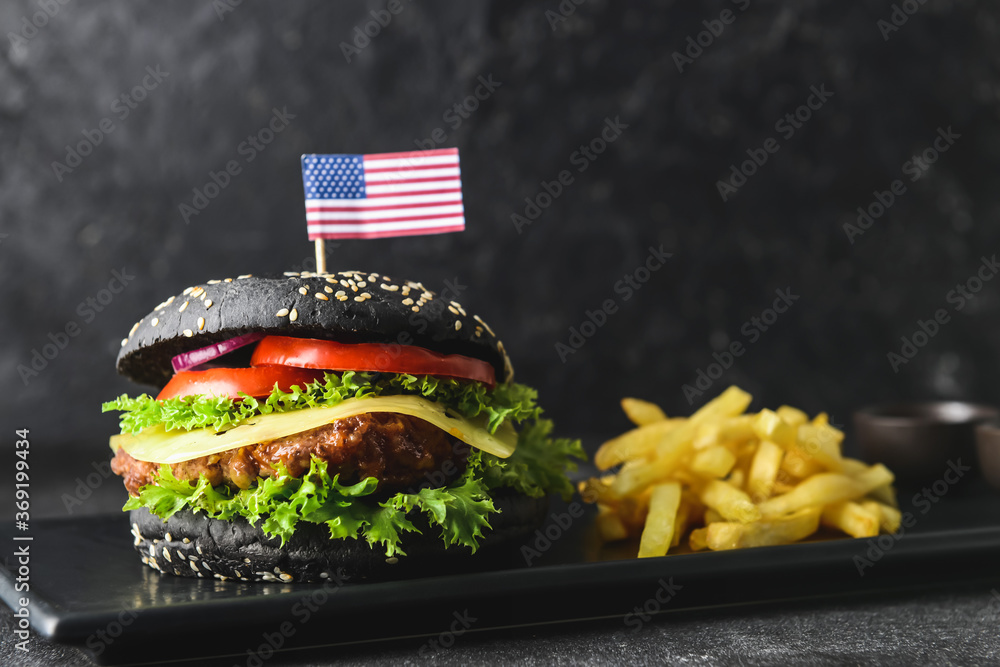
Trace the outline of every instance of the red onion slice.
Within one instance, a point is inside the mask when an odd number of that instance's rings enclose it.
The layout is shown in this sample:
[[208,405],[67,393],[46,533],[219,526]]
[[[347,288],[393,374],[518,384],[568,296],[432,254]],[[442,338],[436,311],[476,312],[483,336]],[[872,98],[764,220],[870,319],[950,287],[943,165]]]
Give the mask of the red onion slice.
[[222,341],[208,346],[176,355],[171,361],[174,372],[181,372],[203,364],[245,346],[256,342],[265,337],[264,333],[250,333]]

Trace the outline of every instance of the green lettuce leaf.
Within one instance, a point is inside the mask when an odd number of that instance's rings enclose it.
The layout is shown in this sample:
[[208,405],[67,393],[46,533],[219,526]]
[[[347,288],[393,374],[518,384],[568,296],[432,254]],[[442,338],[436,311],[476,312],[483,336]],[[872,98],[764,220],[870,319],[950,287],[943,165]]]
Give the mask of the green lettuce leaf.
[[573,495],[575,489],[565,473],[577,470],[577,462],[572,459],[586,462],[587,458],[580,440],[549,437],[554,426],[551,420],[539,419],[523,427],[518,436],[518,444],[513,454],[506,460],[481,452],[482,478],[488,488],[508,487],[532,497],[540,497],[557,492],[565,500],[569,500]]
[[472,461],[461,477],[445,487],[431,489],[423,488],[413,493],[397,493],[381,503],[368,498],[375,492],[377,481],[373,476],[349,486],[341,485],[337,476],[329,477],[325,461],[313,458],[309,471],[301,478],[294,478],[281,468],[276,476],[262,480],[250,488],[233,492],[226,487],[213,488],[203,475],[196,483],[177,480],[168,465],[161,466],[156,484],[145,485],[136,497],[130,498],[122,509],[129,510],[145,507],[164,520],[183,509],[206,513],[210,517],[226,520],[241,515],[253,524],[263,520],[260,526],[265,534],[281,539],[282,546],[292,536],[299,521],[327,524],[332,538],[364,539],[373,546],[381,544],[387,556],[406,555],[400,545],[403,533],[419,531],[409,517],[423,512],[429,525],[440,529],[440,536],[446,546],[461,545],[476,551],[484,528],[489,529],[488,515],[497,512],[484,484],[478,477],[479,467]]
[[122,432],[136,434],[149,427],[160,424],[167,430],[189,430],[210,427],[217,431],[243,423],[255,415],[317,407],[333,406],[351,398],[406,394],[423,396],[441,403],[470,419],[487,414],[489,429],[494,433],[507,420],[517,423],[540,416],[535,389],[520,384],[499,384],[491,390],[481,383],[428,376],[347,371],[342,373],[326,373],[324,379],[308,383],[304,387],[294,386],[287,392],[275,387],[266,399],[257,399],[244,395],[239,400],[201,395],[157,400],[146,394],[133,398],[125,395],[103,404],[102,412],[121,411],[120,422]]

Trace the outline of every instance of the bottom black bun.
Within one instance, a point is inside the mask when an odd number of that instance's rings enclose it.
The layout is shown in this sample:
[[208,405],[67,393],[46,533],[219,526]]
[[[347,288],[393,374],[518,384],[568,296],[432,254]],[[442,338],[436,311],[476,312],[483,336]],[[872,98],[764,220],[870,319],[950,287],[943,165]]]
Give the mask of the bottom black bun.
[[548,498],[532,498],[518,494],[494,494],[493,501],[500,513],[490,515],[491,530],[480,540],[479,550],[473,555],[467,547],[453,546],[446,549],[437,530],[414,518],[413,523],[422,533],[405,533],[400,544],[407,555],[387,559],[382,550],[358,539],[330,539],[327,526],[301,522],[283,548],[278,538],[270,537],[241,517],[226,522],[186,510],[179,512],[164,522],[144,508],[128,512],[136,550],[147,565],[162,572],[179,576],[274,582],[319,582],[336,577],[343,580],[380,580],[429,575],[493,566],[517,555],[518,549],[543,524],[548,507]]

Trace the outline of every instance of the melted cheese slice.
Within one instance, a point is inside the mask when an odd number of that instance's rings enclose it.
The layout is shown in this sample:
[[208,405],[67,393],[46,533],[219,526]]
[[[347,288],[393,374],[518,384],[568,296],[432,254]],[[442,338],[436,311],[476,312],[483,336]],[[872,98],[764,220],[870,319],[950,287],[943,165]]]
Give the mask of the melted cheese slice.
[[166,431],[160,426],[145,429],[139,434],[122,434],[111,437],[110,446],[116,452],[120,446],[128,454],[141,461],[172,464],[274,439],[313,429],[336,420],[361,414],[383,412],[404,414],[422,419],[471,446],[502,458],[509,457],[515,450],[518,435],[507,421],[493,435],[485,428],[487,421],[485,416],[472,420],[449,414],[441,404],[416,396],[384,396],[348,399],[332,407],[310,408],[253,417],[248,422],[225,431],[217,432],[211,427],[189,431]]

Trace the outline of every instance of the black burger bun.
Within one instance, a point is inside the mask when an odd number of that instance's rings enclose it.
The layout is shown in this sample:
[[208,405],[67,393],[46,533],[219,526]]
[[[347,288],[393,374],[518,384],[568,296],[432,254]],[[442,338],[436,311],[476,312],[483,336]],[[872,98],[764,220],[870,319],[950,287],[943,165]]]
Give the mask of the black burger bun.
[[326,580],[372,581],[450,573],[466,569],[495,566],[499,560],[517,557],[518,550],[543,523],[548,507],[548,497],[533,498],[507,491],[493,493],[494,506],[501,512],[489,516],[491,528],[482,539],[475,558],[469,558],[470,549],[459,546],[445,547],[438,530],[427,525],[422,516],[410,518],[421,533],[405,533],[400,544],[407,556],[388,558],[379,544],[374,548],[362,539],[330,539],[326,525],[299,522],[293,535],[282,548],[279,538],[266,536],[260,528],[241,517],[226,521],[209,518],[205,514],[182,510],[164,522],[144,508],[128,512],[136,550],[149,567],[178,576],[276,582],[322,582]]
[[170,360],[178,354],[251,332],[331,340],[344,343],[372,343],[417,345],[443,354],[458,354],[486,361],[495,368],[498,381],[511,380],[513,371],[503,346],[490,327],[477,316],[467,312],[457,299],[461,285],[447,286],[440,296],[426,289],[421,283],[391,278],[379,273],[345,271],[334,273],[289,273],[276,277],[241,276],[190,287],[160,304],[133,326],[117,357],[117,371],[136,382],[161,387],[174,375]]

